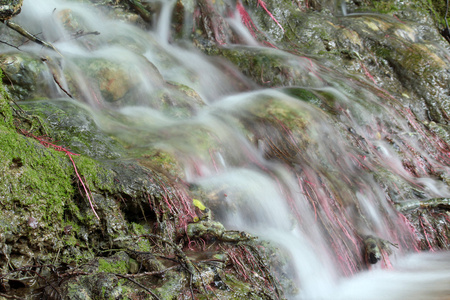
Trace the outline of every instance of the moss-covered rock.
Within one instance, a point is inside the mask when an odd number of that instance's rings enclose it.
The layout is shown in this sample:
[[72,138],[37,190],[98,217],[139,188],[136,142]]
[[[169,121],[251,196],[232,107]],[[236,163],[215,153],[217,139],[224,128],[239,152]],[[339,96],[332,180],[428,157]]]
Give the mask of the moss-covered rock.
[[[180,171],[169,172],[177,167],[176,162],[170,155],[154,150],[145,153],[140,160],[147,168],[130,161],[117,160],[123,155],[123,147],[116,141],[100,131],[88,110],[69,101],[33,101],[25,103],[13,114],[5,91],[1,106],[0,131],[2,183],[0,187],[1,205],[0,239],[1,253],[0,262],[3,272],[20,269],[26,272],[34,262],[60,265],[58,272],[65,274],[62,279],[53,279],[56,270],[49,268],[46,272],[47,279],[39,283],[47,297],[67,297],[75,299],[107,299],[121,296],[131,298],[151,290],[162,299],[174,299],[182,291],[189,293],[193,285],[199,295],[213,294],[203,289],[208,286],[231,299],[244,296],[260,300],[270,294],[263,282],[256,288],[229,274],[229,266],[223,263],[204,264],[196,257],[188,258],[174,242],[180,240],[185,243],[190,240],[181,237],[189,234],[183,230],[195,215],[187,198],[180,197],[182,188],[173,177]],[[175,269],[162,258],[162,252],[172,260],[191,266],[191,274]],[[64,264],[80,266],[87,262],[86,267],[72,271],[65,269]],[[234,239],[223,239],[222,243],[237,243],[241,240],[237,234]],[[6,288],[6,292],[15,293],[17,288]],[[163,238],[154,240],[155,233],[159,233]],[[191,235],[191,240],[207,237]],[[145,277],[136,274],[144,272],[150,273]],[[204,228],[206,232],[215,232],[212,228]],[[266,274],[260,274],[254,278],[263,278]],[[163,240],[173,246],[164,245]],[[193,262],[197,267],[192,269]]]
[[63,231],[65,210],[72,206],[71,199],[75,194],[75,190],[72,184],[73,168],[64,153],[48,149],[43,146],[37,141],[17,134],[15,130],[2,123],[0,127],[0,143],[2,147],[0,154],[1,161],[0,165],[2,181],[0,186],[2,223],[1,229],[3,253],[2,262],[2,267],[6,267],[11,261],[20,257],[27,257],[20,262],[16,261],[16,267],[20,267],[30,262],[34,259],[49,259],[48,253],[55,254],[61,250],[63,244],[59,237]]
[[47,94],[53,88],[48,83],[47,79],[48,69],[44,62],[37,56],[32,54],[24,53],[16,54],[1,54],[0,59],[0,65],[4,74],[3,81],[10,94],[17,100],[26,100],[35,97],[39,98]]
[[67,100],[39,101],[33,101],[21,104],[21,107],[30,114],[42,118],[48,125],[47,129],[48,133],[58,144],[63,145],[72,152],[77,154],[81,154],[103,161],[116,159],[123,155],[124,150],[121,144],[101,131],[87,107],[86,108],[74,101],[65,99]]

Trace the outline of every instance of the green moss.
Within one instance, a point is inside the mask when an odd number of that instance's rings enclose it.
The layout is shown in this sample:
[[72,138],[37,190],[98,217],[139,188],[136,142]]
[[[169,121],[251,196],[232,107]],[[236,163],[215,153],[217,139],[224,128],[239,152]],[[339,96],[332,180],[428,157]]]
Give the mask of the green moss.
[[376,12],[379,13],[386,14],[390,14],[398,11],[399,9],[395,2],[393,1],[372,1],[372,3],[374,7]]
[[[427,7],[435,20],[440,25],[444,25],[445,23],[445,16],[447,8],[446,5],[446,1],[438,0],[422,0],[425,1]],[[447,20],[450,20],[450,18],[447,18]]]
[[78,243],[78,239],[77,239],[72,235],[68,235],[63,238],[64,239],[64,243],[68,246],[76,246]]
[[0,145],[2,145],[2,150],[0,153],[0,168],[2,175],[2,183],[0,187],[0,194],[5,195],[2,204],[4,209],[11,209],[17,205],[24,207],[28,206],[32,209],[36,209],[42,212],[47,212],[42,216],[46,220],[61,220],[64,205],[70,200],[74,193],[72,182],[73,169],[68,163],[64,153],[59,152],[46,148],[33,139],[24,137],[19,135],[13,130],[0,125]]
[[[13,127],[13,126],[12,119],[13,121],[12,111],[10,105],[10,97],[9,95],[4,88],[3,85],[0,80],[0,116],[1,116],[0,120],[0,124],[2,124],[8,127]],[[3,74],[1,68],[0,70],[0,79],[2,79],[3,78]]]
[[[440,0],[421,0],[405,1],[385,0],[381,1],[377,0],[371,0],[369,6],[375,13],[390,14],[406,9],[412,9],[417,12],[431,16],[438,26],[442,28],[445,24],[445,16],[447,8],[446,1]],[[450,16],[446,19],[450,20]]]
[[99,272],[112,273],[125,274],[128,272],[129,266],[127,261],[121,261],[123,260],[115,261],[111,261],[101,258],[100,258],[98,262],[99,262],[99,266],[98,270]]
[[[131,232],[132,232],[137,236],[142,236],[152,232],[148,225],[143,225],[135,223],[131,223]],[[137,250],[143,252],[151,252],[151,245],[149,240],[144,238],[141,238],[136,241],[137,246]]]
[[391,56],[392,49],[389,49],[385,47],[377,47],[376,46],[375,51],[376,56],[381,58],[386,59],[390,58]]
[[115,178],[112,171],[101,166],[99,162],[92,158],[80,155],[82,156],[74,156],[72,157],[77,167],[79,174],[83,176],[83,179],[85,179],[85,183],[90,186],[94,186],[98,189],[105,191],[111,191],[115,190],[113,179]]
[[176,176],[183,173],[183,170],[177,161],[174,156],[169,153],[161,151],[157,149],[145,149],[145,151],[141,151],[141,153],[133,152],[140,157],[136,160],[140,163],[139,164],[150,169],[163,172],[167,172],[172,175]]

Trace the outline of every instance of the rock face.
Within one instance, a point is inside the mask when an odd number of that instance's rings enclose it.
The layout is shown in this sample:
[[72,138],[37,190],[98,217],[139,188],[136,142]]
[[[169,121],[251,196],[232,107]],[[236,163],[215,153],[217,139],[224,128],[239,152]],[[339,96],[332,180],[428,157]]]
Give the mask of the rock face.
[[[35,297],[87,299],[151,298],[174,299],[180,294],[225,299],[282,299],[281,286],[287,294],[296,292],[287,276],[289,265],[280,252],[261,242],[245,233],[229,231],[192,201],[201,194],[213,215],[220,215],[224,201],[185,185],[183,168],[173,154],[151,146],[158,137],[143,134],[139,126],[166,121],[158,114],[145,124],[133,123],[131,132],[112,131],[107,125],[123,126],[118,111],[124,103],[145,107],[176,119],[190,118],[208,101],[191,86],[202,85],[194,68],[185,74],[187,83],[165,78],[162,68],[177,70],[177,61],[158,47],[156,63],[145,56],[149,41],[142,36],[103,36],[77,11],[66,9],[54,12],[65,31],[67,40],[77,39],[76,46],[64,58],[5,48],[0,56],[0,65],[4,75],[0,104],[0,292],[10,295],[24,294],[31,298],[29,283],[23,278],[32,271],[44,278],[32,292]],[[234,80],[231,85],[239,92],[258,87],[276,88],[296,103],[288,106],[271,95],[258,95],[255,106],[237,106],[231,115],[253,145],[260,146],[264,159],[285,164],[300,177],[308,175],[301,165],[322,156],[316,166],[326,177],[312,179],[303,191],[312,194],[313,184],[332,187],[324,192],[346,211],[359,210],[350,192],[339,187],[347,180],[330,171],[341,159],[321,141],[339,135],[345,137],[362,168],[374,170],[370,178],[385,189],[387,199],[397,205],[415,227],[420,249],[450,249],[448,198],[426,202],[428,195],[405,180],[404,174],[392,174],[387,165],[377,164],[368,155],[377,151],[360,132],[367,130],[373,139],[397,149],[408,176],[437,178],[445,190],[449,185],[449,174],[433,162],[449,167],[450,118],[448,45],[426,13],[392,0],[395,10],[381,11],[372,3],[349,2],[347,15],[337,14],[335,5],[324,1],[310,1],[296,5],[289,1],[267,0],[263,7],[260,1],[178,1],[174,6],[172,30],[176,42],[190,42],[206,54],[221,60],[217,65]],[[95,6],[114,18],[146,28],[157,22],[163,7],[138,1],[103,1]],[[419,134],[416,142],[426,144],[427,156],[415,151],[409,139],[393,135],[406,127]],[[0,19],[4,20],[20,13],[22,1],[0,1]],[[90,58],[89,53],[109,44],[124,47],[112,58],[102,54]],[[203,150],[205,141],[215,143],[212,133],[196,132],[195,151]],[[363,258],[356,248],[348,251],[356,271],[365,268]],[[238,15],[251,37],[244,35],[226,19],[233,14]],[[386,127],[368,128],[361,111],[370,112],[370,117],[385,122]],[[335,130],[318,140],[314,129],[324,124],[335,126]],[[388,119],[391,109],[401,115],[407,126]],[[137,53],[137,58],[124,63],[118,59],[128,52]],[[356,190],[364,181],[356,175],[350,180]],[[345,235],[329,231],[329,236],[347,242]],[[407,207],[401,199],[422,199]],[[340,88],[346,97],[331,92],[327,87]],[[332,228],[334,220],[322,221],[324,228]],[[356,119],[359,128],[349,126],[351,118]],[[101,118],[93,109],[108,111]],[[143,69],[147,79],[144,83],[139,76]],[[376,94],[383,102],[371,101]],[[315,197],[310,203],[322,205]],[[248,84],[247,77],[257,84]]]

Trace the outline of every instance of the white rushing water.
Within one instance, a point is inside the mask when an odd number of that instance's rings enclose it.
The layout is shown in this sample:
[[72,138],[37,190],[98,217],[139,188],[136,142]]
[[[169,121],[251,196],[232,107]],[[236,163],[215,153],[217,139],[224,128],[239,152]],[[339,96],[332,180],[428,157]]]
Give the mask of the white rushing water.
[[[207,57],[190,47],[181,47],[170,43],[170,17],[175,1],[163,1],[155,30],[147,32],[117,20],[111,20],[93,8],[70,2],[45,0],[25,0],[22,12],[14,21],[36,32],[41,32],[44,39],[53,43],[61,53],[62,57],[29,43],[23,50],[55,57],[64,73],[72,75],[60,81],[63,86],[76,86],[76,100],[90,106],[100,125],[110,132],[138,147],[157,147],[175,154],[184,165],[187,180],[221,196],[218,202],[207,203],[226,228],[246,231],[273,242],[290,258],[290,275],[299,287],[299,293],[288,297],[297,299],[450,299],[450,256],[445,253],[414,253],[414,242],[410,230],[388,201],[378,182],[380,175],[393,174],[408,184],[420,186],[430,197],[450,197],[450,192],[433,179],[414,177],[405,170],[395,148],[381,138],[390,131],[397,131],[392,136],[420,152],[420,146],[413,136],[405,118],[392,110],[370,91],[344,81],[332,72],[325,71],[312,60],[293,56],[274,49],[260,49],[234,14],[228,20],[250,48],[275,53],[289,62],[301,74],[305,74],[304,89],[322,95],[331,94],[343,112],[340,122],[358,133],[366,143],[369,153],[362,154],[353,148],[330,117],[314,105],[297,100],[280,89],[263,89],[244,77],[230,65]],[[96,81],[86,75],[89,63],[95,59],[104,61],[123,73],[123,81],[134,90],[118,99],[106,99]],[[359,234],[373,234],[400,245],[390,259],[390,263],[382,262],[361,273],[354,257],[361,254]],[[162,109],[157,96],[163,93],[178,98],[180,91],[165,83],[169,81],[185,85],[196,91],[202,100],[189,105],[190,115]],[[272,144],[284,138],[296,150],[291,163],[274,158]],[[98,31],[100,35],[89,35],[75,40],[69,31],[65,17],[68,12],[86,32]],[[292,116],[301,128],[293,131],[284,119]],[[447,168],[423,151],[423,155],[448,174]],[[56,87],[52,96],[56,98],[67,97]],[[280,125],[268,124],[262,120],[269,117]],[[377,168],[386,173],[375,174]],[[241,92],[243,85],[247,91]]]

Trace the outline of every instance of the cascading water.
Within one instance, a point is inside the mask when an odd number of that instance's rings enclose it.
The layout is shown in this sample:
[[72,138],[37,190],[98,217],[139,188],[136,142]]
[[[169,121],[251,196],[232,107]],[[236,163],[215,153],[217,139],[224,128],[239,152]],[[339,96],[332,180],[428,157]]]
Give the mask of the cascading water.
[[[155,30],[146,32],[123,22],[112,20],[93,9],[73,2],[41,0],[25,0],[21,14],[15,20],[25,27],[42,31],[44,39],[53,43],[62,55],[43,50],[38,44],[21,47],[29,53],[51,56],[59,65],[48,64],[48,78],[59,77],[45,82],[49,97],[77,102],[89,108],[100,126],[106,131],[134,146],[129,152],[151,146],[173,153],[184,165],[186,180],[214,196],[203,200],[217,219],[230,229],[243,230],[273,242],[289,260],[289,269],[284,270],[297,285],[300,292],[287,297],[296,299],[450,299],[450,255],[443,253],[415,254],[415,237],[407,222],[394,208],[392,202],[407,204],[416,199],[408,198],[399,190],[397,194],[386,194],[401,185],[413,188],[429,198],[450,197],[450,191],[440,181],[427,177],[427,167],[448,174],[449,159],[434,149],[436,141],[417,138],[412,114],[387,93],[328,69],[310,59],[258,46],[235,16],[228,20],[248,45],[238,49],[266,52],[290,64],[298,76],[296,84],[288,88],[264,89],[242,75],[230,64],[209,58],[188,46],[181,47],[170,43],[170,15],[176,1],[161,1],[160,16]],[[392,242],[393,255],[387,256],[387,249],[381,249],[384,258],[367,272],[364,260],[364,238],[370,235]],[[402,166],[405,159],[424,171],[414,176]],[[195,98],[179,91],[182,84],[198,93]],[[80,27],[87,33],[100,32],[74,39],[74,32]],[[100,71],[91,72],[98,63],[107,66]]]

